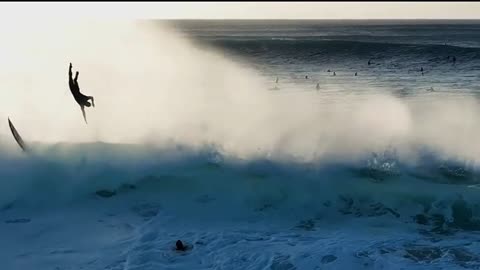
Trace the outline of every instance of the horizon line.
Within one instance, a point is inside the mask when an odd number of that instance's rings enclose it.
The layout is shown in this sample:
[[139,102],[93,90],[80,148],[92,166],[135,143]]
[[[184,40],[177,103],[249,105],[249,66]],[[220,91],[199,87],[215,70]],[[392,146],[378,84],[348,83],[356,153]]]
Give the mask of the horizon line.
[[250,18],[155,18],[153,19],[137,19],[140,20],[227,20],[225,21],[232,20],[244,20],[248,21],[257,20],[291,20],[295,21],[304,20],[328,20],[332,21],[349,20],[372,20],[383,21],[402,20],[406,21],[421,20],[433,20],[456,21],[480,21],[480,18],[455,19],[451,18],[388,18],[390,19],[374,18],[371,19],[367,18],[352,18],[344,19],[340,18],[330,19],[308,18]]

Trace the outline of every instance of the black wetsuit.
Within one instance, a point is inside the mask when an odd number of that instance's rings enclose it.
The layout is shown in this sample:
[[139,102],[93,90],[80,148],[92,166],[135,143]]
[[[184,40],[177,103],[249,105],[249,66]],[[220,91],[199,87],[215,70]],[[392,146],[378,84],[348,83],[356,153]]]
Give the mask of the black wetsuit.
[[[90,107],[92,105],[95,107],[94,102],[94,98],[91,96],[87,96],[81,93],[79,87],[78,82],[78,78],[79,72],[77,71],[74,80],[72,77],[72,66],[70,63],[69,72],[69,87],[72,94],[76,102],[80,105],[85,122],[87,122],[84,109],[84,106]],[[92,104],[88,101],[91,99],[92,100]]]
[[71,92],[74,97],[74,98],[79,105],[84,106],[90,107],[91,106],[90,102],[87,101],[93,97],[89,97],[81,93],[79,89],[78,80],[77,82],[78,76],[78,71],[76,74],[75,79],[72,79],[72,73],[70,68],[69,75],[69,85]]

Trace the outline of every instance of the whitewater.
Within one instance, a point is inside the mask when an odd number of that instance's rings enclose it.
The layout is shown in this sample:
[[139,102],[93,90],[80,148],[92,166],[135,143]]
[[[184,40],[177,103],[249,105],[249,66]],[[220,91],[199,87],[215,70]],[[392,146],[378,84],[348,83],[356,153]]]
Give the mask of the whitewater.
[[[407,269],[479,269],[480,183],[478,136],[480,129],[477,80],[480,63],[480,24],[356,24],[325,22],[232,22],[84,21],[65,24],[54,20],[20,24],[14,29],[2,23],[0,53],[0,117],[5,120],[0,131],[0,259],[3,269]],[[68,89],[68,63],[78,70],[80,90],[95,97],[96,107],[86,109],[89,125],[84,124],[80,111]],[[8,116],[33,152],[29,155],[22,152],[9,131]],[[180,239],[192,248],[184,252],[175,250],[175,242]]]

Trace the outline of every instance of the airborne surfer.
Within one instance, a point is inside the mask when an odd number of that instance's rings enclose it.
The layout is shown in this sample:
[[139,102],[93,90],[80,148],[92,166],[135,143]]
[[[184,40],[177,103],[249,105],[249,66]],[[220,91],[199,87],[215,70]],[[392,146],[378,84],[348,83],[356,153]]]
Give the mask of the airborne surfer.
[[[81,93],[79,87],[78,82],[78,78],[79,72],[77,71],[74,80],[72,77],[72,63],[70,63],[69,70],[69,87],[74,98],[76,102],[80,105],[85,122],[85,123],[89,124],[87,122],[84,106],[90,107],[92,105],[95,107],[94,100],[95,99],[91,96],[86,96]],[[90,98],[92,100],[92,104],[89,103]]]

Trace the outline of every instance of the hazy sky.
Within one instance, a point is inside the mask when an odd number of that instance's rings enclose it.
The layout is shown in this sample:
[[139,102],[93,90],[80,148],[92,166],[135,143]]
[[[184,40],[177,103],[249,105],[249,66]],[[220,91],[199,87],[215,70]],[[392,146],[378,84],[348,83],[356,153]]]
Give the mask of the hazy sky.
[[139,3],[131,2],[121,3],[102,2],[98,3],[93,2],[49,3],[23,3],[0,3],[0,19],[8,19],[31,18],[31,19],[60,17],[65,18],[153,18],[162,19],[417,19],[480,19],[480,2],[474,2],[147,2]]

